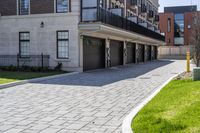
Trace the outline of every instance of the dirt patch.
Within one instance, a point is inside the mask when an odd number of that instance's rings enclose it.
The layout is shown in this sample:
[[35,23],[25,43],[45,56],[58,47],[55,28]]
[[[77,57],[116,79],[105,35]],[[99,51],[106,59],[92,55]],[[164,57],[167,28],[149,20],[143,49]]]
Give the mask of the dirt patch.
[[175,80],[185,80],[192,79],[192,72],[189,73],[185,72],[181,74],[176,77]]

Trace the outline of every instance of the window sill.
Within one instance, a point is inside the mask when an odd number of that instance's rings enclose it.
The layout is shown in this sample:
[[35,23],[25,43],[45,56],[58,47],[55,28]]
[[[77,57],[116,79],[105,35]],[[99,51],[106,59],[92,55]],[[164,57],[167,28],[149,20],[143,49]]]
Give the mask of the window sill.
[[69,59],[57,59],[59,58],[55,59],[55,61],[60,62],[71,62],[71,60]]

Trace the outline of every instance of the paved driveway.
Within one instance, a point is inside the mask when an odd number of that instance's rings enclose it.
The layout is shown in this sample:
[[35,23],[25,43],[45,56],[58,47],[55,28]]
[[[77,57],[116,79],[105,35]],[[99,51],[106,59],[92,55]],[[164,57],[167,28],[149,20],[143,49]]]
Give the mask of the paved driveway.
[[115,132],[120,132],[123,119],[129,114],[132,109],[154,91],[159,86],[172,76],[184,70],[185,68],[185,61],[179,61],[156,61],[154,62],[136,65],[131,65],[119,68],[115,68],[107,70],[96,71],[78,74],[66,77],[59,78],[38,83],[31,83],[10,88],[2,90],[0,90],[0,133],[9,132],[15,133],[19,132],[26,133],[33,133],[40,132],[45,133],[58,132],[62,133],[79,132],[83,133],[98,132],[106,132],[110,133]]

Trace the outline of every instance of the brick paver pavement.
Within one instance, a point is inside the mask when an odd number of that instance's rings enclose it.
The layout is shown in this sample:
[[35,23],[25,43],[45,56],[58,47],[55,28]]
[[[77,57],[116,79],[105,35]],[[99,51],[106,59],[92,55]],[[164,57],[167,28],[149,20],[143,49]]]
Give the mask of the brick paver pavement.
[[96,71],[78,74],[37,83],[31,83],[1,90],[0,91],[0,132],[3,133],[35,133],[39,132],[44,133],[69,133],[73,132],[80,133],[96,133],[105,132],[109,133],[116,132],[121,132],[121,128],[122,122],[126,115],[128,115],[132,109],[154,91],[159,86],[172,76],[184,70],[185,68],[185,61],[177,60],[175,61],[161,61],[149,62],[144,64],[134,65],[130,65],[119,68],[115,68],[106,70]]

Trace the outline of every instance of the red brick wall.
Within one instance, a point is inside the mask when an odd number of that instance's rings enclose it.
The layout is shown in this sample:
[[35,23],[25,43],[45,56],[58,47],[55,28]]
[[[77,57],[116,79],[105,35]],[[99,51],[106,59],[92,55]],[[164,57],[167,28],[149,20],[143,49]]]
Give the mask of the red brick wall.
[[[165,37],[166,45],[172,45],[170,46],[174,45],[174,14],[172,13],[160,13],[159,16],[160,16],[159,27],[161,31],[161,33],[165,33]],[[171,28],[170,32],[168,32],[168,28],[167,24],[168,22],[168,18],[171,18]],[[169,41],[170,38],[170,43]]]
[[[185,45],[190,45],[191,43],[192,30],[193,18],[193,17],[195,13],[193,12],[189,12],[191,13],[185,13],[185,30],[184,37],[185,35],[184,42],[185,40]],[[189,24],[191,27],[192,28],[188,28]]]
[[30,8],[31,14],[38,14],[49,13],[53,13],[54,11],[54,0],[30,0]]
[[17,15],[17,7],[16,0],[0,0],[0,12],[2,16],[13,15]]

